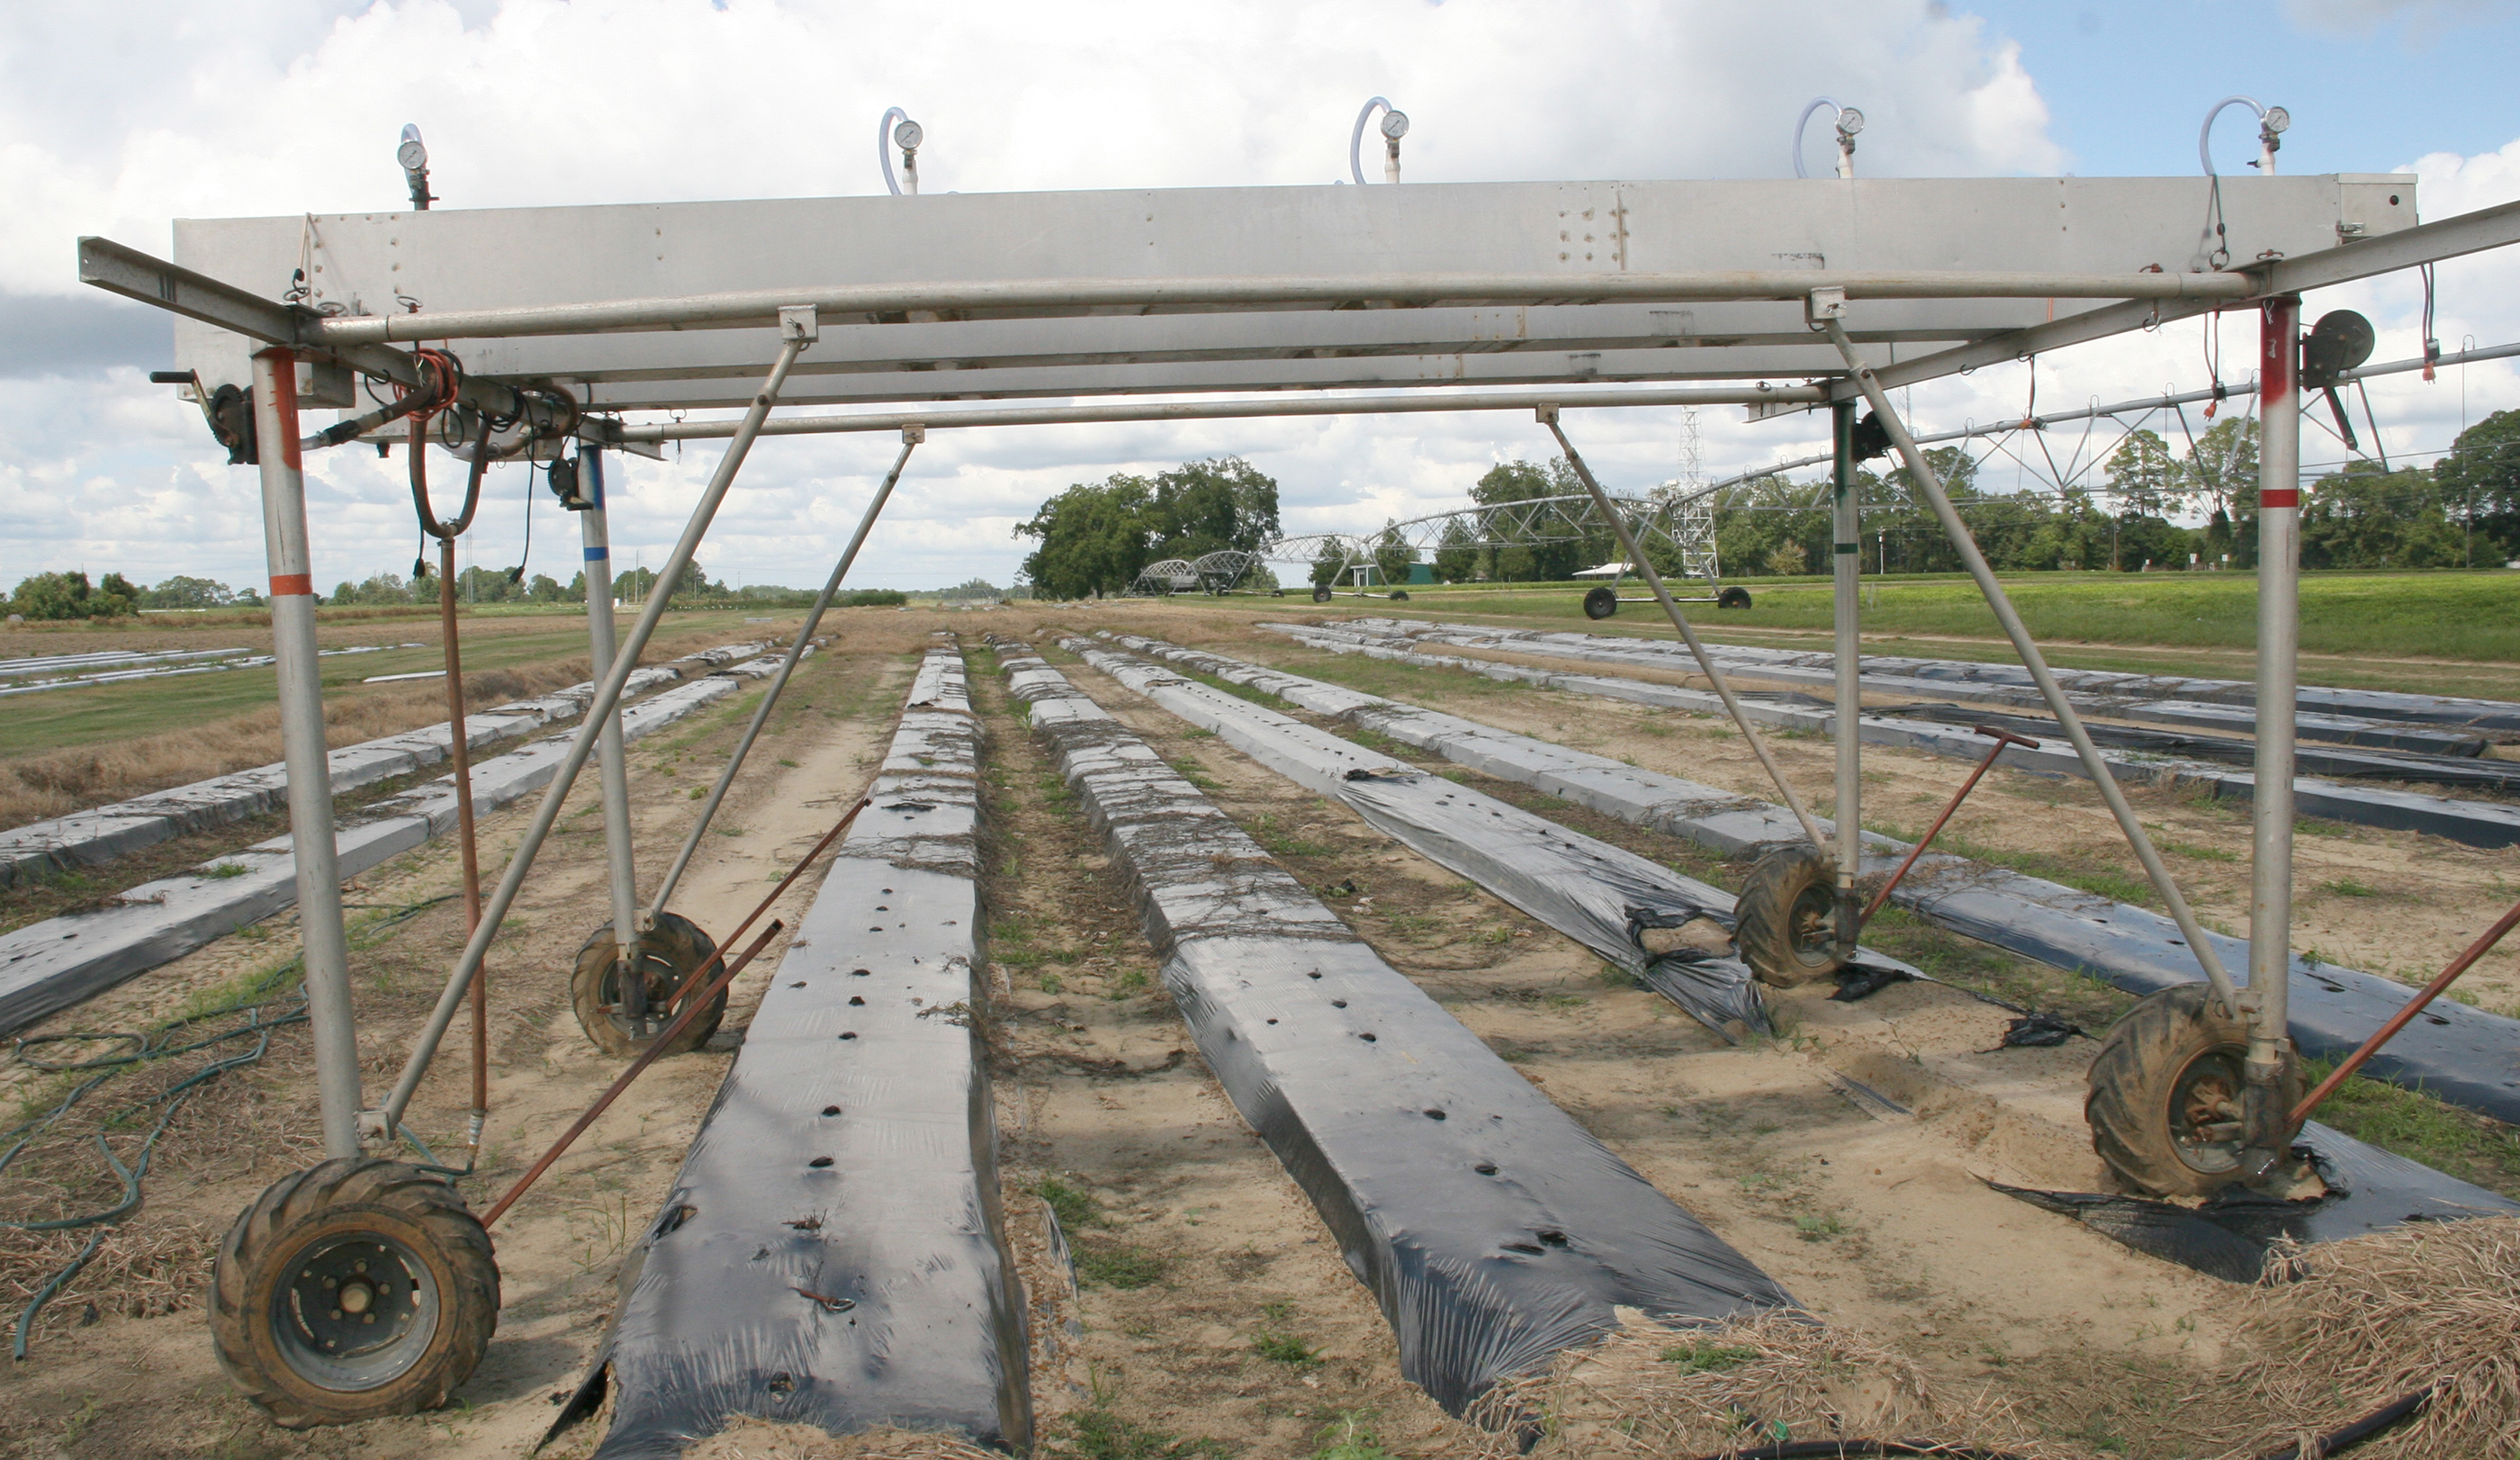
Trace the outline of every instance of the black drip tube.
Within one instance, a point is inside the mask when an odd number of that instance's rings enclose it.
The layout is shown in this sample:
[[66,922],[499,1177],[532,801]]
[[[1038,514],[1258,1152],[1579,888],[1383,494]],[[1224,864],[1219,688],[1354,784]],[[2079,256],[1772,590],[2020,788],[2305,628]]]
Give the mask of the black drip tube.
[[[2012,1452],[1920,1440],[1850,1438],[1833,1440],[1795,1441],[1707,1455],[1699,1460],[1862,1460],[1866,1457],[1940,1457],[1944,1460],[2026,1460]],[[2262,1456],[2259,1460],[2325,1460],[2362,1444],[2422,1409],[2438,1391],[2430,1386],[2404,1396],[2362,1418],[2313,1440],[2307,1452],[2297,1443]]]

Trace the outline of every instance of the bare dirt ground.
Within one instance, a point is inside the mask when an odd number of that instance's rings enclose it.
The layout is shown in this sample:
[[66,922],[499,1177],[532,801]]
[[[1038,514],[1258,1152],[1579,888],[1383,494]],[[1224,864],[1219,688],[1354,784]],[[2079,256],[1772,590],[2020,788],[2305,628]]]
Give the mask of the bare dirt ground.
[[[0,1376],[0,1455],[35,1456],[520,1455],[551,1420],[551,1393],[576,1380],[611,1310],[615,1261],[659,1200],[731,1057],[723,1048],[664,1062],[621,1099],[495,1231],[505,1293],[499,1334],[484,1364],[448,1411],[299,1436],[276,1429],[233,1391],[212,1360],[200,1304],[209,1259],[230,1221],[266,1184],[321,1156],[305,1029],[280,1029],[264,1062],[221,1076],[176,1116],[149,1176],[146,1204],[38,1320],[28,1360]],[[922,630],[877,621],[805,662],[725,807],[676,904],[708,928],[730,928],[856,798],[879,757]],[[582,1036],[569,1010],[565,974],[582,939],[607,917],[599,813],[591,775],[580,787],[492,953],[492,1118],[478,1174],[460,1185],[476,1209],[486,1207],[619,1072]],[[440,840],[351,884],[354,989],[362,1026],[363,1077],[371,1089],[390,1082],[464,936],[459,903],[441,902],[397,923],[390,912],[455,891],[459,870],[452,839]],[[297,954],[294,920],[277,919],[145,976],[31,1032],[140,1028],[255,981],[285,999],[294,981],[254,979]],[[694,788],[709,783],[756,700],[756,691],[629,749],[642,884],[650,887],[689,827]],[[110,1207],[117,1190],[92,1150],[58,1142],[0,1178],[9,1213]],[[461,1160],[469,1085],[469,1020],[461,1015],[409,1123],[443,1158]],[[0,1299],[12,1310],[79,1246],[82,1234],[8,1234],[0,1242]],[[30,1115],[59,1101],[63,1080],[14,1063],[0,1068],[0,1096]],[[482,821],[484,870],[501,868],[532,811],[523,801]],[[737,983],[725,1027],[740,1031],[785,938]],[[780,912],[792,926],[816,880],[810,876]],[[123,1104],[118,1085],[95,1097]]]
[[[2234,1289],[2147,1258],[1988,1189],[1984,1180],[2103,1190],[2079,1113],[2087,1040],[2045,1051],[1997,1047],[2010,1013],[1935,984],[1895,985],[1859,1004],[1780,997],[1783,1038],[1731,1048],[1593,955],[1056,651],[1046,625],[1133,627],[1342,681],[1754,795],[1759,774],[1735,736],[1710,721],[1301,650],[1248,628],[1256,614],[1115,605],[1093,612],[850,614],[832,650],[807,662],[677,903],[710,929],[728,928],[855,798],[876,764],[929,628],[962,632],[984,727],[992,1048],[1006,1210],[1030,1307],[1040,1454],[1060,1460],[1470,1455],[1493,1447],[1400,1378],[1392,1334],[1309,1204],[1226,1101],[1166,996],[1127,891],[1036,741],[1012,713],[980,631],[1026,637],[1213,798],[1377,949],[1645,1176],[1778,1279],[1818,1315],[1958,1391],[2017,1406],[2009,1434],[2052,1456],[2224,1454],[2190,1402],[2247,1351]],[[199,1302],[214,1244],[252,1194],[317,1153],[305,1030],[287,1027],[264,1060],[211,1083],[168,1126],[141,1209],[44,1313],[28,1360],[0,1377],[0,1456],[522,1456],[541,1434],[609,1319],[617,1258],[654,1211],[730,1059],[725,1047],[661,1063],[496,1230],[506,1304],[488,1360],[444,1412],[300,1435],[277,1430],[235,1393],[212,1361]],[[484,1207],[618,1071],[586,1043],[566,1006],[565,966],[607,909],[592,786],[577,795],[493,953],[492,1134],[466,1196]],[[2340,961],[2406,971],[2464,934],[2509,864],[2421,839],[2362,831],[2304,839],[2306,936]],[[455,848],[442,841],[366,875],[350,891],[366,1081],[388,1081],[463,936],[454,903],[396,914],[455,890]],[[1959,824],[1972,844],[2091,880],[2133,875],[2089,789],[2001,774]],[[54,1021],[44,1031],[138,1028],[261,981],[286,996],[295,929],[279,921],[219,942]],[[751,707],[749,694],[630,751],[643,882],[652,885]],[[1887,951],[2100,1028],[2123,997],[1893,917],[1878,925]],[[2172,798],[2145,802],[2211,915],[2244,926],[2246,823]],[[0,1179],[6,1215],[109,1205],[118,1188],[86,1146],[56,1141]],[[1912,831],[1958,778],[1953,762],[1867,748],[1868,819]],[[692,1451],[709,1458],[968,1456],[931,1438],[828,1440],[747,1424]],[[1736,886],[1741,868],[1515,787],[1471,777],[1478,788],[1708,881]],[[468,1027],[461,1017],[411,1122],[442,1157],[461,1156]],[[0,1234],[0,1302],[12,1308],[84,1240],[78,1235]],[[33,1114],[60,1100],[65,1077],[0,1064],[0,1095]],[[1803,789],[1826,791],[1826,744],[1785,740],[1777,747]],[[531,808],[520,804],[484,820],[484,867],[501,867]],[[778,946],[738,983],[727,1026],[742,1027]],[[1907,1108],[1904,1116],[1840,1093],[1849,1076]],[[1075,1256],[1075,1278],[1049,1255],[1054,1211]],[[546,1453],[582,1457],[597,1436],[582,1426]],[[2488,1002],[2520,995],[2505,954]],[[780,909],[792,927],[819,877]],[[1594,1454],[1568,1433],[1544,1452]],[[2351,877],[2373,894],[2317,891]]]

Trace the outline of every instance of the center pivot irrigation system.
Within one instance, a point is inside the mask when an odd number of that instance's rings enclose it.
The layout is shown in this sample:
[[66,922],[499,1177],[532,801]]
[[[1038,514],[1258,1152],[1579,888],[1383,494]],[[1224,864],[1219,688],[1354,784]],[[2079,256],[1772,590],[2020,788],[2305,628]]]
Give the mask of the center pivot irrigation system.
[[[1299,565],[1318,573],[1326,564],[1329,570],[1312,589],[1314,602],[1329,603],[1341,590],[1361,598],[1389,571],[1378,561],[1386,551],[1403,550],[1410,564],[1444,553],[1604,544],[1616,536],[1591,495],[1564,495],[1471,506],[1393,524],[1376,532],[1305,534],[1282,537],[1257,550],[1221,549],[1192,560],[1168,559],[1143,569],[1128,590],[1131,595],[1161,596],[1188,590],[1218,594],[1236,591],[1262,563]],[[1683,488],[1680,482],[1666,482],[1646,498],[1606,497],[1610,509],[1620,515],[1626,536],[1707,584],[1707,594],[1681,601],[1711,602],[1727,608],[1750,607],[1747,589],[1721,585],[1711,500],[1718,487]],[[1584,600],[1585,611],[1595,620],[1611,616],[1621,602],[1657,602],[1620,596],[1616,588],[1634,567],[1621,561],[1606,570],[1613,582],[1591,588]],[[1389,597],[1406,601],[1406,588],[1382,581]]]
[[[2262,706],[2295,700],[2302,294],[2520,240],[2520,204],[2418,225],[2411,176],[2102,178],[1854,179],[1850,116],[1840,114],[1840,176],[1808,180],[1569,182],[922,195],[179,220],[169,261],[98,237],[79,243],[83,281],[175,313],[180,380],[238,462],[259,466],[326,1163],[280,1182],[245,1214],[222,1250],[213,1329],[231,1375],[286,1423],[349,1421],[438,1402],[472,1372],[495,1324],[499,1281],[484,1230],[450,1186],[391,1158],[406,1112],[583,767],[600,766],[611,898],[575,973],[578,1014],[594,1043],[642,1063],[698,1041],[734,973],[705,933],[666,908],[707,813],[646,907],[635,894],[617,708],[627,680],[756,442],[788,433],[878,433],[901,441],[892,465],[707,802],[713,812],[920,441],[936,430],[1025,425],[1506,410],[1534,413],[1583,484],[1589,516],[1559,498],[1478,529],[1495,542],[1605,527],[1732,712],[1808,839],[1761,861],[1740,900],[1740,944],[1771,982],[1809,982],[1850,957],[1860,923],[1858,442],[1894,452],[1962,559],[2196,956],[2198,982],[2144,1001],[2094,1061],[2089,1109],[2097,1149],[2131,1185],[2169,1195],[2289,1176],[2288,1145],[2308,1113],[2286,1026],[2295,743],[2287,717],[2259,722],[2250,967],[2226,970],[1891,400],[1893,390],[2212,311],[2248,311],[2260,326],[2262,559],[2256,674]],[[584,533],[598,688],[566,755],[479,914],[399,1075],[379,1100],[362,1087],[324,755],[304,456],[352,441],[415,450],[428,438],[484,457],[556,458]],[[1657,533],[1697,572],[1673,502],[1612,500],[1569,435],[1583,410],[1729,403],[1759,417],[1825,409],[1834,436],[1836,828],[1823,828],[1783,776],[1655,565]],[[710,437],[728,441],[636,621],[615,646],[606,577],[604,456]],[[1386,179],[1395,179],[1403,118],[1385,108]],[[423,153],[407,160],[416,204],[428,199]],[[338,407],[342,424],[310,433],[303,412]],[[915,126],[885,134],[914,165]]]

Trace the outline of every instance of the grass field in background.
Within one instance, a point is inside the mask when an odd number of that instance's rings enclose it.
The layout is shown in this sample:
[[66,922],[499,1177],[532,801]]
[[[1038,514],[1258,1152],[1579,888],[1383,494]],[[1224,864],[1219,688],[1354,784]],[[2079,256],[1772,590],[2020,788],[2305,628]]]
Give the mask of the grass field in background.
[[[2303,678],[2317,685],[2520,699],[2520,571],[2307,574],[2301,581]],[[2052,662],[2074,667],[2247,679],[2255,641],[2256,582],[2249,573],[2092,573],[2009,574],[2003,585]],[[1980,661],[2014,660],[1972,581],[1958,574],[1866,577],[1863,632],[1869,652]],[[1508,620],[1533,627],[1585,627],[1597,632],[1673,637],[1652,602],[1623,603],[1615,617],[1595,623],[1581,613],[1586,584],[1416,586],[1407,603],[1345,596],[1316,607],[1301,586],[1271,602],[1286,616],[1323,608],[1376,616]],[[1693,621],[1712,640],[1825,649],[1831,622],[1830,583],[1818,577],[1738,579],[1755,599],[1750,610],[1718,610],[1710,602],[1686,606]],[[1254,599],[1186,597],[1171,601],[1248,609]],[[1643,597],[1642,586],[1631,582],[1622,594]]]
[[[2301,581],[2301,643],[2303,651],[2520,662],[2520,571],[2306,574]],[[2043,642],[2194,648],[2247,648],[2255,644],[2256,579],[2249,573],[2043,573],[2005,577],[2003,585],[2032,633]],[[1866,579],[1865,626],[1868,632],[1998,638],[2000,630],[1972,581],[1958,577]],[[1749,611],[1694,609],[1712,626],[1828,630],[1832,598],[1825,578],[1738,579],[1755,600]],[[1580,619],[1583,587],[1571,584],[1518,591],[1468,586],[1412,588],[1412,608]],[[1622,605],[1619,620],[1655,614],[1651,604]]]
[[[121,740],[213,722],[276,703],[278,682],[271,665],[12,696],[0,717],[0,759]],[[543,609],[485,605],[463,619],[463,660],[467,675],[587,656],[587,628],[582,605]],[[406,689],[408,684],[365,686],[369,677],[426,671],[443,667],[435,614],[362,618],[351,609],[348,633],[337,633],[333,610],[318,613],[326,647],[349,644],[396,645],[427,640],[423,647],[325,657],[320,662],[327,702],[372,690]],[[679,645],[698,627],[715,631],[713,643],[772,636],[773,626],[745,624],[746,617],[769,616],[758,610],[669,614],[658,633]],[[220,639],[268,651],[269,627],[230,622]],[[42,644],[33,652],[69,653],[109,646],[83,638]],[[795,614],[777,616],[792,635]]]

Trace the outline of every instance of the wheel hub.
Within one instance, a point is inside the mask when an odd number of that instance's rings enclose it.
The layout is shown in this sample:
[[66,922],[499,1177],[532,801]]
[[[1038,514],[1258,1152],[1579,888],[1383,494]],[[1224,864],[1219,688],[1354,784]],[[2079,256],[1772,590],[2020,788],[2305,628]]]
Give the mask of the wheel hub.
[[1832,890],[1824,887],[1815,886],[1805,889],[1796,898],[1789,913],[1788,927],[1797,953],[1811,963],[1822,963],[1833,960],[1836,950],[1835,928],[1836,899]]
[[2245,1133],[2245,1073],[2234,1051],[2221,1049],[2206,1051],[2188,1064],[2172,1087],[2170,1131],[2181,1160],[2192,1168],[2206,1173],[2232,1170],[2238,1165]]
[[316,1243],[296,1259],[275,1292],[274,1337],[292,1370],[329,1390],[355,1391],[380,1387],[409,1368],[425,1351],[435,1327],[437,1296],[423,1264],[401,1243],[382,1234],[358,1234]]

